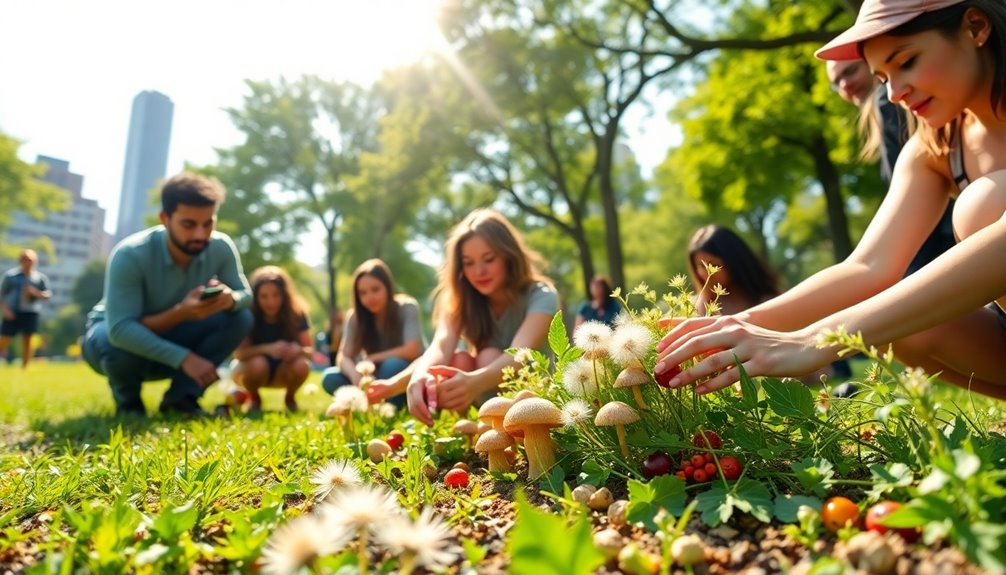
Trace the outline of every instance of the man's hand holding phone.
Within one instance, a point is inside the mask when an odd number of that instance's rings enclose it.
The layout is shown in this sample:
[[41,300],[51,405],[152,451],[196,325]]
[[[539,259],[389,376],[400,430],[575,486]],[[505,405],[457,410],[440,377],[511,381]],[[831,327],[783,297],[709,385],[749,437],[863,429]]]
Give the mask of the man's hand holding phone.
[[186,310],[186,316],[191,320],[200,320],[221,311],[229,310],[235,304],[231,295],[232,291],[227,285],[219,282],[214,278],[209,281],[207,286],[199,286],[190,291],[181,303],[182,308]]

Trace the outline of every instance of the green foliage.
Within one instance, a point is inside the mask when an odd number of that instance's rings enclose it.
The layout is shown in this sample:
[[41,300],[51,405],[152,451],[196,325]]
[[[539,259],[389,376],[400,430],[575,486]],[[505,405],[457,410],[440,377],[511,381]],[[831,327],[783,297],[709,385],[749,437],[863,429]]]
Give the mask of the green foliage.
[[[587,575],[605,562],[604,556],[592,545],[590,524],[581,515],[569,526],[563,518],[539,510],[527,502],[522,494],[517,494],[517,519],[507,541],[507,550],[512,560],[508,572],[518,575]],[[555,536],[562,532],[562,537]]]
[[7,227],[11,224],[14,213],[24,212],[37,219],[43,219],[47,213],[62,211],[69,206],[70,198],[66,191],[37,179],[44,174],[47,168],[44,164],[29,164],[21,160],[17,155],[21,142],[0,132],[0,257],[14,259],[18,251],[24,247],[7,243],[3,241]]
[[626,518],[631,522],[642,522],[648,529],[657,530],[655,519],[659,512],[663,511],[674,516],[680,516],[685,509],[685,482],[676,476],[658,476],[648,483],[644,483],[630,479],[627,484],[629,495],[629,503],[626,513]]

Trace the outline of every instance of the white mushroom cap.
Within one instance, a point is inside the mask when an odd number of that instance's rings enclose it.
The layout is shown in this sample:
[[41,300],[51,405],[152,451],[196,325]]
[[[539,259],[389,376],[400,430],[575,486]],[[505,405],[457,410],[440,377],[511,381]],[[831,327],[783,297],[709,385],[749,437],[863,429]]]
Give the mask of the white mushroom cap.
[[504,419],[504,430],[508,433],[512,430],[524,429],[531,426],[559,427],[561,424],[561,411],[553,404],[545,399],[534,397],[515,402],[508,411]]
[[627,367],[619,373],[613,385],[616,388],[620,388],[631,387],[644,384],[651,381],[649,375],[639,367]]
[[539,397],[535,392],[527,389],[524,389],[517,392],[512,398],[514,402],[518,402],[527,399],[532,398]]
[[509,409],[514,403],[512,399],[497,396],[489,399],[483,403],[479,410],[478,415],[479,419],[484,421],[491,418],[504,417]]
[[477,433],[478,425],[473,421],[466,419],[459,419],[452,428],[452,432],[456,434],[462,434],[470,436]]
[[639,420],[637,412],[630,406],[622,402],[617,401],[613,401],[606,404],[599,409],[595,418],[595,425],[601,426],[622,425],[633,423]]
[[475,451],[480,452],[487,452],[491,451],[502,450],[513,445],[514,443],[513,439],[504,432],[490,429],[481,435],[475,446]]

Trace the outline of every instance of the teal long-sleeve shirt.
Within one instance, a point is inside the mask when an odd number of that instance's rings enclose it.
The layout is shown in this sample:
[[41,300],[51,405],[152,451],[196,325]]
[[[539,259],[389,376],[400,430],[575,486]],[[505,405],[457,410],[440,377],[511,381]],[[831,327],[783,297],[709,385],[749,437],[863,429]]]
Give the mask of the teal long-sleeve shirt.
[[206,248],[183,269],[174,262],[168,251],[168,233],[164,227],[159,226],[137,233],[122,240],[112,252],[106,269],[104,298],[98,305],[103,305],[105,318],[108,324],[109,341],[114,346],[145,358],[178,368],[191,350],[165,339],[140,323],[143,317],[160,313],[180,303],[191,290],[215,277],[234,291],[235,311],[249,307],[251,299],[251,289],[243,272],[236,246],[226,234],[214,231]]

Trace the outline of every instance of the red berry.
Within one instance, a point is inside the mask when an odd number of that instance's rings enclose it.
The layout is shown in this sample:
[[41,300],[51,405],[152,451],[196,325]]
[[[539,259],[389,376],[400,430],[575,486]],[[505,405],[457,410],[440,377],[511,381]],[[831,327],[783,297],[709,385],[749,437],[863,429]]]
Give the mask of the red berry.
[[705,430],[701,430],[693,436],[693,444],[700,449],[720,449],[722,445],[721,439],[716,432]]
[[715,462],[715,459],[712,453],[707,452],[703,454],[704,458],[706,464],[713,463]]
[[715,464],[711,463],[706,463],[703,468],[706,473],[710,477],[715,476],[716,472],[716,468]]
[[859,518],[859,510],[857,505],[846,497],[833,497],[828,499],[823,508],[821,514],[824,526],[830,531],[835,532],[850,525],[855,527]]
[[743,467],[739,460],[735,457],[727,455],[719,458],[719,466],[724,478],[727,480],[735,480],[739,478],[743,469]]
[[446,473],[444,477],[444,484],[449,488],[457,487],[462,488],[467,487],[469,483],[469,473],[462,469],[452,469]]
[[673,465],[673,461],[669,455],[662,451],[658,451],[651,454],[643,461],[642,470],[642,475],[648,479],[658,476],[671,473]]
[[709,476],[707,474],[704,469],[695,469],[693,476],[693,480],[698,483],[701,483],[707,481]]
[[681,370],[679,366],[673,366],[658,374],[654,374],[656,382],[662,387],[669,388],[670,381],[681,373]]
[[683,480],[687,480],[688,479],[684,471],[678,471],[674,474],[678,477]]
[[386,441],[390,447],[394,450],[399,449],[404,443],[404,437],[402,433],[395,431],[389,433],[386,439]]
[[883,520],[890,514],[902,506],[901,504],[891,501],[882,501],[872,506],[868,511],[865,518],[865,525],[867,530],[873,531],[881,534],[891,531],[895,532],[908,542],[914,542],[919,536],[919,532],[917,528],[898,528],[888,527],[882,524]]
[[705,464],[705,458],[700,454],[695,454],[690,459],[691,464],[696,468],[703,468]]
[[683,467],[682,470],[687,479],[692,479],[693,475],[696,470],[692,465],[688,464]]

